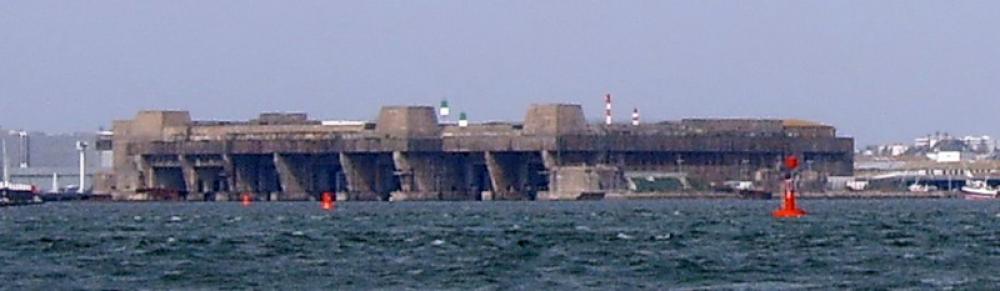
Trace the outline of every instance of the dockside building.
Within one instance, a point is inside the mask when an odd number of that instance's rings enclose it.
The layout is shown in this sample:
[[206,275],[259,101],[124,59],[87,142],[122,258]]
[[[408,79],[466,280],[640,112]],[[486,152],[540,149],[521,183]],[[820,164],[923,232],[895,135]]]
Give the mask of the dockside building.
[[311,200],[326,192],[335,193],[339,200],[538,200],[574,199],[593,194],[664,190],[651,183],[668,176],[682,181],[676,190],[716,187],[728,181],[757,181],[765,186],[776,174],[784,156],[794,154],[806,163],[811,178],[820,180],[828,176],[852,176],[854,139],[838,136],[834,127],[802,120],[754,119],[695,119],[637,124],[588,124],[580,105],[562,104],[531,105],[522,122],[473,123],[462,126],[438,122],[433,106],[383,106],[376,120],[365,122],[323,122],[309,119],[305,114],[272,113],[247,121],[195,121],[184,111],[141,111],[131,120],[114,121],[112,134],[97,142],[101,149],[113,151],[113,170],[108,183],[95,190],[112,193],[116,199],[164,199],[164,193],[173,193],[175,199],[200,200],[232,200],[246,193],[259,200]]

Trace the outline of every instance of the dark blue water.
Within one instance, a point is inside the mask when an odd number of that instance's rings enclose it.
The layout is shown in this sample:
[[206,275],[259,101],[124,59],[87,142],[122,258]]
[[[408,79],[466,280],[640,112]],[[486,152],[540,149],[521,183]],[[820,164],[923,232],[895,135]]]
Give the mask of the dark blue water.
[[315,203],[258,203],[246,208],[237,203],[138,204],[62,203],[0,209],[0,289],[101,288],[132,289],[390,289],[626,289],[639,288],[720,289],[879,288],[912,287],[934,289],[1000,288],[1000,203],[951,200],[801,201],[810,216],[796,220],[775,220],[769,216],[777,201],[688,201],[564,202],[339,203],[337,211],[325,212]]

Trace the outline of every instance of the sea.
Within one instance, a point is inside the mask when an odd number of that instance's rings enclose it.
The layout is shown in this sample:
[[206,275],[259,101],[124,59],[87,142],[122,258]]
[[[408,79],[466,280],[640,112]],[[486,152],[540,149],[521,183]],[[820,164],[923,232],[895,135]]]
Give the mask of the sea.
[[368,289],[395,290],[616,290],[628,289],[691,290],[908,289],[1000,289],[1000,201],[926,200],[803,200],[798,203],[810,215],[797,219],[774,219],[770,214],[779,201],[711,200],[652,200],[646,201],[511,202],[339,202],[333,210],[324,210],[318,202],[259,202],[246,206],[237,203],[49,203],[44,205],[0,208],[0,290],[110,289],[129,290],[345,290]]

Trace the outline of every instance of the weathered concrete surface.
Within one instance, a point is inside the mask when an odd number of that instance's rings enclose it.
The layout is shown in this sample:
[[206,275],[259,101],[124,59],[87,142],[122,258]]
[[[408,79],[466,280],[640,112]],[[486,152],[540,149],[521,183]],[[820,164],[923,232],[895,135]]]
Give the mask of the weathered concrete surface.
[[550,186],[548,191],[540,192],[537,198],[539,200],[580,200],[583,193],[594,194],[598,194],[602,196],[607,192],[612,191],[620,191],[624,189],[625,183],[624,178],[621,174],[622,172],[619,168],[610,166],[566,166],[550,169],[554,176],[550,180]]
[[377,183],[380,176],[377,170],[377,156],[370,154],[357,154],[339,153],[339,159],[340,163],[344,170],[346,178],[348,192],[344,199],[351,200],[374,201],[383,200],[378,190]]
[[376,134],[396,138],[436,137],[440,135],[440,128],[437,121],[435,111],[433,107],[421,106],[386,106],[381,109],[375,131]]
[[525,193],[527,172],[526,163],[522,163],[524,159],[521,154],[513,153],[507,153],[485,152],[484,156],[491,182],[491,195],[490,200],[523,200],[530,199],[530,193]]
[[534,104],[528,111],[525,118],[523,133],[529,136],[535,135],[552,136],[574,134],[582,134],[587,132],[587,124],[582,109],[579,105],[563,104]]
[[315,180],[313,174],[317,169],[315,166],[318,160],[308,156],[298,155],[291,155],[275,153],[273,155],[275,168],[279,178],[281,195],[279,195],[277,200],[290,201],[296,201],[315,200],[313,194],[318,194],[319,189]]
[[329,191],[346,200],[475,200],[568,199],[585,192],[618,191],[623,173],[639,171],[681,173],[705,185],[735,179],[754,179],[755,173],[776,172],[784,155],[796,154],[809,164],[816,177],[852,175],[853,167],[853,139],[836,136],[835,128],[810,122],[773,120],[720,120],[704,119],[642,124],[635,126],[621,124],[605,125],[587,124],[580,105],[546,104],[531,106],[523,123],[484,123],[461,127],[439,124],[431,106],[384,106],[375,122],[347,123],[340,125],[323,125],[300,114],[267,114],[246,122],[192,121],[185,111],[141,111],[133,120],[115,121],[113,141],[114,158],[113,191],[115,199],[141,198],[135,191],[144,188],[175,189],[197,194],[191,197],[220,200],[237,200],[240,193],[249,193],[259,200],[309,200]]

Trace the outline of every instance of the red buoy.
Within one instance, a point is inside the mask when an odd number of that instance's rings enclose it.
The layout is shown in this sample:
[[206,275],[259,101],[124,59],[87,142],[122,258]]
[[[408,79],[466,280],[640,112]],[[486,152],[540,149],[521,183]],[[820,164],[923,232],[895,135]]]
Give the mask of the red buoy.
[[250,206],[252,199],[249,193],[243,193],[242,196],[242,202],[243,206]]
[[805,216],[806,212],[797,207],[795,198],[796,192],[794,181],[793,179],[794,175],[792,174],[798,166],[798,160],[794,155],[786,157],[785,161],[785,165],[787,173],[784,182],[784,192],[782,206],[772,213],[775,218],[795,218]]
[[332,193],[328,192],[324,192],[322,195],[322,208],[325,210],[331,210],[335,208],[335,204]]
[[781,208],[778,209],[773,212],[773,216],[777,218],[795,218],[805,216],[806,212],[798,208],[796,204],[794,184],[790,179],[785,181],[785,187],[783,200]]

